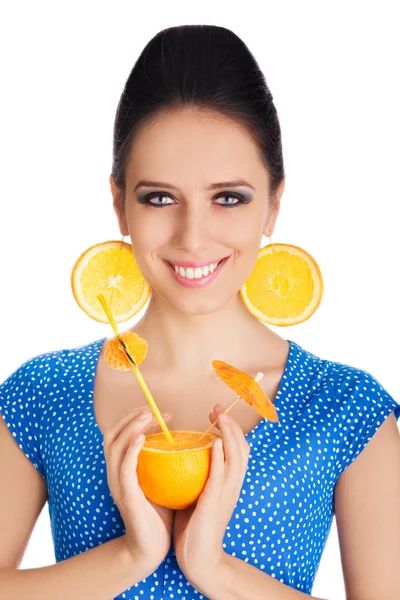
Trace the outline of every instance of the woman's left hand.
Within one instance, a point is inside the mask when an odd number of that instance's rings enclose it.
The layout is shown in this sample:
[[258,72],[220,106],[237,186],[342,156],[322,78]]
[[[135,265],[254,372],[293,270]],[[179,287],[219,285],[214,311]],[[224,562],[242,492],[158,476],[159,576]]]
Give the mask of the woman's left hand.
[[175,516],[173,535],[175,553],[178,564],[189,580],[205,574],[211,576],[221,567],[225,554],[222,546],[224,534],[238,500],[247,466],[250,448],[238,423],[226,415],[228,422],[224,422],[221,418],[224,410],[222,406],[216,404],[210,416],[211,423],[218,417],[218,426],[222,434],[222,443],[220,449],[214,440],[212,451],[212,459],[210,473],[204,489],[197,502],[186,509],[176,511]]

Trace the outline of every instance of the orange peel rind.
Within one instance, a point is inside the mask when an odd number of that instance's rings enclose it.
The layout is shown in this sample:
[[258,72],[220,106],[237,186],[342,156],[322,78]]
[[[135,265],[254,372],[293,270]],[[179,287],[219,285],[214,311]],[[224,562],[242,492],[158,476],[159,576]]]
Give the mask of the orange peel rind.
[[250,313],[264,323],[277,326],[289,326],[301,323],[311,317],[320,305],[324,290],[324,283],[320,267],[314,257],[298,246],[279,243],[272,243],[260,249],[257,261],[252,273],[240,290],[241,298]]
[[142,274],[137,263],[132,250],[132,245],[122,241],[111,240],[94,245],[88,248],[78,257],[72,269],[70,279],[72,292],[78,306],[90,317],[96,321],[103,323],[108,323],[108,319],[97,295],[102,294],[112,312],[116,323],[127,321],[140,311],[147,302],[151,293],[151,287]]
[[141,488],[148,499],[156,504],[176,510],[183,510],[197,501],[205,486],[210,472],[213,441],[220,436],[209,432],[201,442],[198,438],[200,431],[171,431],[175,444],[172,448],[161,433],[148,434],[138,456],[137,471],[138,480]]

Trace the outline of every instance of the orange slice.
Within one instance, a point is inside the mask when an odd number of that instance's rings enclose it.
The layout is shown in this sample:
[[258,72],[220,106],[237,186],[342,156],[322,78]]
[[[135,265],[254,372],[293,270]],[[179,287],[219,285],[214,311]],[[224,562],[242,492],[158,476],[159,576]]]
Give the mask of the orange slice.
[[74,297],[78,305],[88,316],[97,321],[104,323],[109,322],[101,305],[96,294],[103,294],[111,310],[116,322],[123,322],[131,318],[146,304],[151,292],[151,287],[141,273],[134,257],[131,244],[121,241],[108,241],[91,246],[80,255],[73,267],[71,275],[71,286]]
[[309,253],[297,246],[273,243],[266,246],[260,250],[259,256],[253,272],[240,290],[242,299],[250,313],[266,324],[281,326],[287,326],[300,323],[308,319],[317,310],[322,298],[324,285],[320,268],[316,261]]
[[244,400],[262,416],[271,421],[277,422],[279,419],[274,405],[254,378],[222,361],[217,360],[213,360],[212,363],[214,370],[224,383],[232,389]]
[[198,439],[201,432],[191,431],[170,431],[176,444],[172,447],[165,438],[163,433],[148,434],[138,457],[137,473],[140,486],[148,499],[157,504],[176,510],[187,508],[197,500],[204,488],[210,472],[212,446],[213,440],[219,436],[213,433],[207,434],[202,441]]
[[[113,369],[124,371],[130,370],[130,366],[128,360],[125,355],[124,351],[120,347],[120,342],[115,338],[105,342],[104,355],[106,363]],[[143,361],[147,354],[148,348],[148,343],[142,338],[135,333],[129,331],[122,334],[121,335],[128,349],[130,355],[138,365]]]

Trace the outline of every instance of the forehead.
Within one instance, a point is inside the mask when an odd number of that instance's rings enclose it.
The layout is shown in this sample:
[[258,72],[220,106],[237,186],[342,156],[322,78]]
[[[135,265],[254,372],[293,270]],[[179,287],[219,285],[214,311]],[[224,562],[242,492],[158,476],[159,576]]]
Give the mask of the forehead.
[[211,181],[243,178],[251,181],[258,185],[265,185],[268,175],[260,158],[258,148],[248,131],[239,123],[224,116],[187,109],[161,115],[142,128],[135,139],[128,161],[126,175],[128,180],[133,181],[141,178],[162,180],[191,185],[201,181],[201,187]]

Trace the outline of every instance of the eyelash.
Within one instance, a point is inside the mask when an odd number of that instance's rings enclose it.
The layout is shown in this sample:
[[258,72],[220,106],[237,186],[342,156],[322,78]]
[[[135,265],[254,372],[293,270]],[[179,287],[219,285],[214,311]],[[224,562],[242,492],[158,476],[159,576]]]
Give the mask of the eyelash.
[[[220,206],[234,207],[240,204],[246,204],[250,201],[243,195],[239,193],[233,192],[220,192],[215,198],[225,197],[229,198],[232,197],[238,200],[238,202],[231,204],[220,204]],[[156,207],[160,207],[170,205],[173,203],[155,204],[150,202],[150,199],[156,197],[172,197],[167,193],[154,192],[144,196],[143,198],[139,199],[140,203]]]

